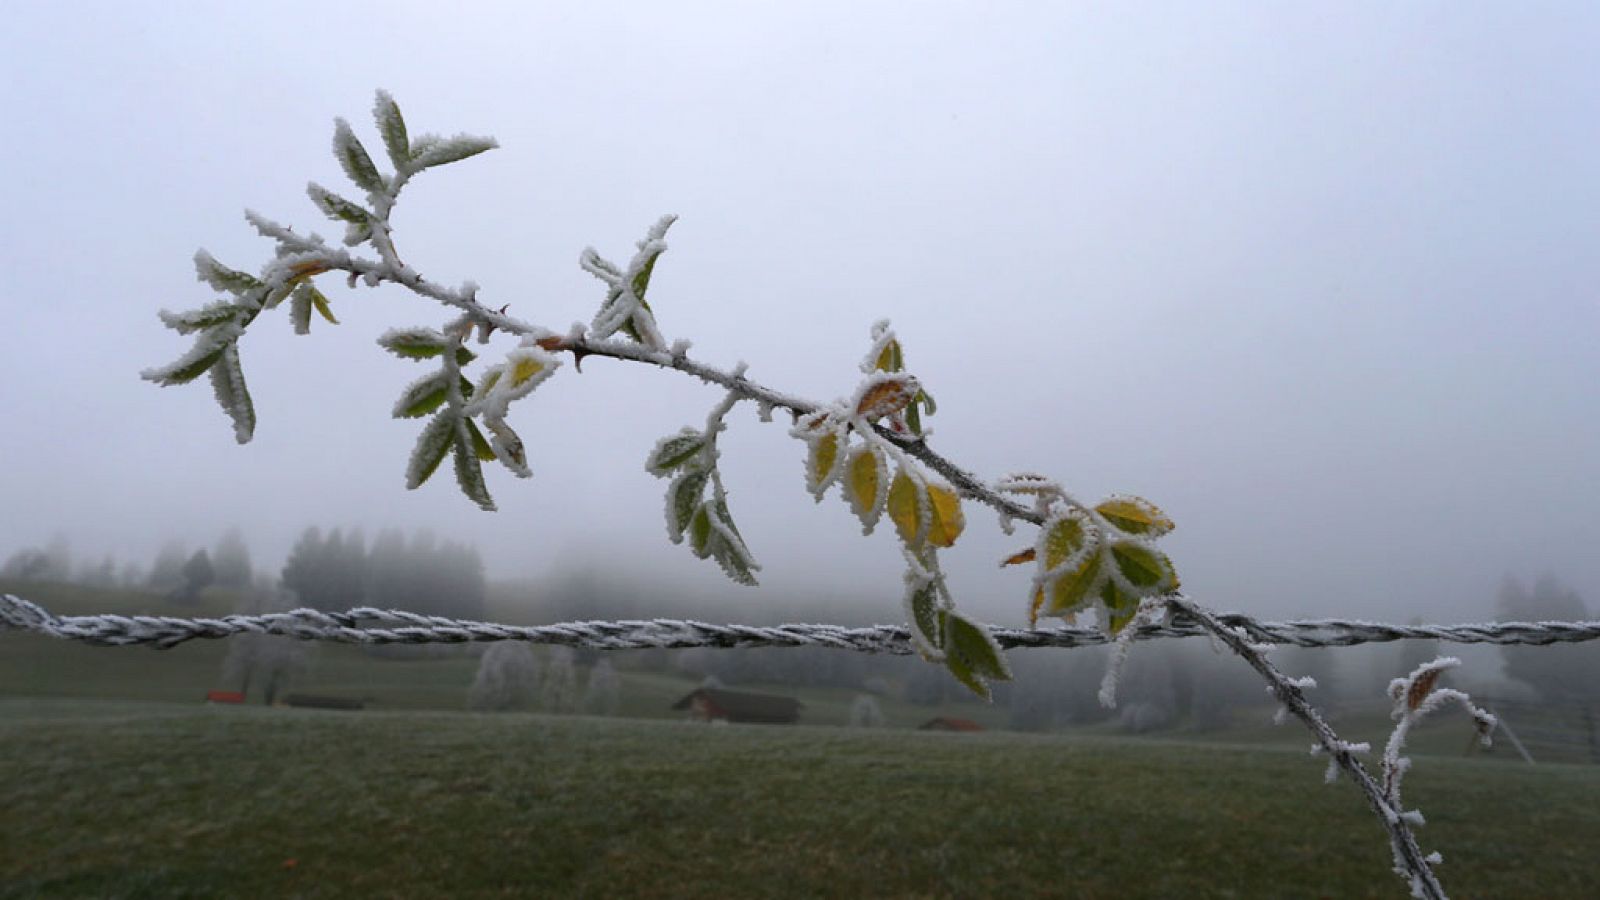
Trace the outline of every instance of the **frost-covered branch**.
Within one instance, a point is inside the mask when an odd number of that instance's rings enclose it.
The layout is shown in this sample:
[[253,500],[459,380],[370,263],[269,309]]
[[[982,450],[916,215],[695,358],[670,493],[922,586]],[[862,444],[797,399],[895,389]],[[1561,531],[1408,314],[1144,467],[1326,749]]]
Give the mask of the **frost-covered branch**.
[[1388,832],[1398,871],[1407,879],[1415,896],[1437,900],[1446,895],[1416,841],[1411,825],[1384,790],[1371,776],[1356,756],[1363,746],[1344,741],[1307,700],[1299,683],[1280,672],[1243,631],[1224,624],[1209,611],[1185,598],[1175,597],[1167,600],[1173,611],[1197,622],[1259,673],[1285,708],[1311,731],[1323,753],[1329,756],[1331,764],[1344,771],[1363,793],[1369,806]]
[[[665,510],[668,537],[716,563],[734,582],[753,585],[758,567],[728,508],[716,441],[733,406],[750,401],[765,422],[780,408],[793,416],[791,435],[805,443],[805,486],[819,502],[835,485],[869,534],[886,517],[894,527],[906,565],[903,598],[908,626],[901,637],[760,633],[760,640],[818,640],[835,645],[903,646],[947,667],[954,677],[985,698],[991,681],[1011,678],[1002,647],[1051,645],[1050,632],[1005,633],[959,613],[939,561],[965,531],[964,499],[995,509],[1006,534],[1022,521],[1039,527],[1031,544],[1007,556],[1002,566],[1034,564],[1026,590],[1028,618],[1094,616],[1099,639],[1118,641],[1102,694],[1111,703],[1119,664],[1133,640],[1187,628],[1213,634],[1258,670],[1284,705],[1314,732],[1321,748],[1361,787],[1391,833],[1398,862],[1424,896],[1439,896],[1438,885],[1397,808],[1352,757],[1357,747],[1340,740],[1304,698],[1301,685],[1274,669],[1256,644],[1279,639],[1298,644],[1314,638],[1246,617],[1221,617],[1180,595],[1177,568],[1154,543],[1175,527],[1160,507],[1138,496],[1115,495],[1093,504],[1079,499],[1046,475],[1019,472],[989,484],[933,450],[922,420],[937,408],[923,381],[906,366],[904,348],[887,322],[876,323],[853,390],[831,403],[815,403],[752,381],[741,364],[729,370],[689,358],[689,341],[668,339],[650,290],[674,215],[653,223],[623,266],[585,248],[578,264],[604,285],[604,296],[590,323],[560,333],[513,317],[480,301],[476,283],[452,287],[423,277],[397,251],[391,215],[402,191],[421,172],[494,149],[492,138],[411,136],[394,100],[380,90],[372,114],[393,173],[382,173],[346,121],[335,121],[333,153],[362,198],[351,201],[313,182],[307,195],[326,216],[345,227],[342,247],[249,212],[245,217],[277,250],[256,276],[225,267],[202,250],[194,258],[199,277],[224,297],[195,311],[160,313],[164,324],[196,340],[174,363],[145,371],[144,377],[163,386],[186,383],[207,374],[241,444],[252,437],[257,420],[240,362],[240,340],[261,314],[288,300],[294,331],[308,334],[314,313],[337,325],[329,301],[313,282],[324,273],[344,273],[349,286],[393,284],[445,307],[450,317],[439,327],[392,328],[377,343],[403,360],[433,361],[435,369],[405,386],[392,414],[425,420],[405,470],[407,488],[419,488],[450,455],[463,494],[486,511],[495,509],[482,464],[496,461],[518,478],[532,475],[526,446],[508,421],[511,407],[551,377],[570,353],[575,371],[590,356],[677,370],[725,391],[699,430],[689,426],[658,441],[646,457],[646,471],[668,481]],[[207,621],[199,633],[171,623],[174,641],[283,626],[364,641],[377,639],[352,620],[255,622],[233,617]],[[378,613],[410,622],[383,634],[466,640],[531,639],[485,623],[407,620],[402,613]],[[477,352],[499,334],[517,345],[469,377]],[[109,634],[132,619],[89,627],[88,635]],[[1147,620],[1165,609],[1171,622],[1162,626]],[[366,244],[376,256],[351,253]]]

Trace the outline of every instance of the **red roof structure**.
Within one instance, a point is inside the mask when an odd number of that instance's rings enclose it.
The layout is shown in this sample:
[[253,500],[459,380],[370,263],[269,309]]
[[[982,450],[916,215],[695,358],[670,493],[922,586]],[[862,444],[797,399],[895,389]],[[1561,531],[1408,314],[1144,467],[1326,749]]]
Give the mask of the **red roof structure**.
[[969,719],[949,717],[936,717],[919,726],[919,730],[945,731],[956,732],[981,732],[985,730],[981,725]]
[[671,707],[675,710],[688,710],[691,718],[709,722],[720,721],[740,723],[793,724],[797,722],[803,704],[797,699],[773,695],[732,691],[720,688],[700,688],[683,697]]

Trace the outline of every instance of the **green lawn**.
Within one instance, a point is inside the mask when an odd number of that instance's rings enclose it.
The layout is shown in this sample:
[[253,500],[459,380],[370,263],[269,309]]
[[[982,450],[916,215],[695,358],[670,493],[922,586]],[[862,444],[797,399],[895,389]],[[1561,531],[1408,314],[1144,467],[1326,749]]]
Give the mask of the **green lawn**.
[[[1319,763],[1298,752],[1208,744],[995,734],[959,735],[805,727],[705,726],[674,722],[432,712],[331,712],[97,701],[0,699],[0,897],[67,896],[1057,896],[1313,897],[1404,896],[1381,831],[1349,784],[1323,785]],[[1600,869],[1592,851],[1600,835],[1600,773],[1576,766],[1515,767],[1474,760],[1420,758],[1408,794],[1428,815],[1423,845],[1446,853],[1440,875],[1456,897],[1592,897]]]

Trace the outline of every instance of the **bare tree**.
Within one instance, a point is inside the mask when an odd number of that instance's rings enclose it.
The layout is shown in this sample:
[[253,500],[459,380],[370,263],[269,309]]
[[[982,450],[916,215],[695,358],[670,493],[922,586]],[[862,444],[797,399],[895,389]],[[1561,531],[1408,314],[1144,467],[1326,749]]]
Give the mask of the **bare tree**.
[[575,668],[571,649],[563,646],[552,647],[550,660],[539,692],[540,698],[539,706],[543,711],[562,714],[574,712],[577,700]]
[[620,702],[620,680],[611,662],[607,659],[601,658],[591,667],[581,706],[583,713],[591,715],[615,716]]
[[522,642],[503,641],[491,645],[482,655],[475,679],[469,691],[468,705],[471,709],[498,711],[530,705],[538,694],[540,670],[531,648]]
[[851,707],[849,724],[853,727],[872,728],[879,728],[884,727],[886,723],[884,715],[876,698],[868,694],[860,694],[854,700]]

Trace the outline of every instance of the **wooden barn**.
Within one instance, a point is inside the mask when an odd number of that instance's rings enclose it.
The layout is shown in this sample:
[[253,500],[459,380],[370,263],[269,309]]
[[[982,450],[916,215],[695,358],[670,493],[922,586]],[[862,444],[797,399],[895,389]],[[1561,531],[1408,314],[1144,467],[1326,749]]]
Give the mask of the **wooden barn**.
[[721,688],[699,688],[676,702],[671,708],[675,710],[687,710],[690,718],[707,722],[720,721],[735,723],[792,724],[797,723],[802,703],[791,697],[733,691]]
[[949,717],[936,717],[919,726],[919,730],[959,732],[980,732],[985,730],[981,725],[968,719]]

